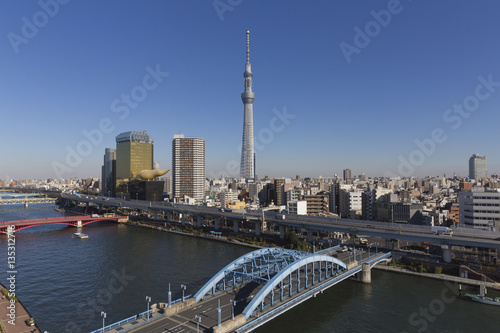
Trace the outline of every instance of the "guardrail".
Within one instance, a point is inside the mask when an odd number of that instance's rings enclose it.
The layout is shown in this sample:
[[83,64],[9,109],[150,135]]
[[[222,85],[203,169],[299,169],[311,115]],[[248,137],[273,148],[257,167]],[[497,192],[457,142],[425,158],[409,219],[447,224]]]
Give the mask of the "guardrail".
[[149,314],[152,314],[152,310],[148,310],[137,315],[132,316],[128,318],[112,324],[108,325],[103,328],[100,328],[89,333],[102,333],[109,330],[119,327],[128,323],[136,320],[146,316]]
[[[112,324],[108,325],[103,328],[98,329],[91,332],[89,333],[102,333],[107,331],[121,326],[138,319],[145,317],[149,314],[152,314],[152,310],[148,310],[128,318]],[[119,331],[123,333],[133,328],[144,325],[144,324],[155,320],[159,318],[165,316],[159,315],[161,316],[156,316],[149,319],[151,320],[141,323],[139,323],[130,327]],[[178,298],[180,299],[173,300],[170,304],[174,304],[182,302],[182,298]],[[192,293],[184,297],[184,299],[187,299],[192,297]]]
[[144,321],[135,325],[125,328],[122,330],[120,330],[120,333],[124,333],[142,326],[152,322],[161,318],[164,318],[165,316],[166,315],[162,314],[155,317],[150,318],[149,321]]

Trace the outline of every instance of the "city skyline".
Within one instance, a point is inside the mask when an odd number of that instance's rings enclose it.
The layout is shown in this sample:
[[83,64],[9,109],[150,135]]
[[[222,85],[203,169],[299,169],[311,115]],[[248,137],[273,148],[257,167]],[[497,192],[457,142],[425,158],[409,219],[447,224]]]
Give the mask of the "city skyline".
[[347,168],[355,175],[384,176],[468,175],[468,157],[475,153],[488,156],[488,176],[499,171],[500,165],[494,130],[482,127],[499,120],[500,90],[499,46],[494,42],[500,24],[495,16],[500,4],[483,1],[457,4],[451,1],[435,3],[384,1],[348,3],[326,2],[243,2],[221,8],[209,2],[193,6],[183,2],[143,3],[110,1],[60,4],[54,1],[10,3],[3,12],[1,31],[4,61],[0,64],[4,79],[0,87],[1,108],[3,116],[1,178],[40,178],[99,177],[105,148],[114,148],[114,139],[119,133],[132,130],[147,130],[155,139],[155,159],[163,169],[171,165],[170,139],[175,132],[206,139],[206,176],[238,177],[241,152],[241,65],[244,58],[243,32],[252,30],[252,61],[259,89],[254,114],[256,169],[259,177],[332,176]]

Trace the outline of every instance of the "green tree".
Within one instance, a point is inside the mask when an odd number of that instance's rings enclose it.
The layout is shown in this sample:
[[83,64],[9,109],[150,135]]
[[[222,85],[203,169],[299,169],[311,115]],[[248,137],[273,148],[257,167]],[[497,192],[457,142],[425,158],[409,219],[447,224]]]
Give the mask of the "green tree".
[[285,248],[290,249],[299,249],[301,241],[300,243],[298,236],[298,235],[293,232],[287,232],[285,235]]

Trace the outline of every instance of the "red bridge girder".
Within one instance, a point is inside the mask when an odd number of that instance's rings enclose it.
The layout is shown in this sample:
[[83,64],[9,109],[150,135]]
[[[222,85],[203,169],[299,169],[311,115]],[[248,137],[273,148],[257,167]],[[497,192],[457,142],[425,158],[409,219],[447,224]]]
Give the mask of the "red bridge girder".
[[39,219],[32,219],[0,222],[0,233],[7,234],[7,228],[14,225],[14,232],[28,228],[37,226],[41,225],[54,224],[61,224],[76,227],[79,220],[80,222],[81,220],[82,226],[93,223],[103,221],[115,221],[123,217],[122,216],[108,217],[101,217],[97,218],[93,217],[86,215],[88,216],[80,216],[62,217]]

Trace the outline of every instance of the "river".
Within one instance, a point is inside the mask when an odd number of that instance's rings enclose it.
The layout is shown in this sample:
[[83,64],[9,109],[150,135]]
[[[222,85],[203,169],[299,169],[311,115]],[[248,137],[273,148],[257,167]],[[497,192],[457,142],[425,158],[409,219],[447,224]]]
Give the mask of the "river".
[[[51,333],[89,332],[102,326],[101,310],[107,313],[106,325],[147,310],[146,296],[150,296],[153,303],[167,300],[169,282],[175,299],[182,297],[181,284],[187,285],[186,295],[194,293],[219,270],[231,261],[253,249],[229,244],[111,223],[99,223],[86,226],[82,230],[89,235],[89,239],[75,239],[71,236],[77,229],[60,225],[39,226],[16,232],[16,294],[31,313],[41,328]],[[456,287],[439,281],[374,270],[371,285],[348,280],[305,302],[269,323],[257,329],[257,333],[274,332],[454,332],[498,332],[500,308],[455,298]],[[0,210],[0,221],[30,218],[57,216],[52,205],[32,205],[26,209],[19,206],[3,206]],[[7,242],[5,236],[0,236],[0,276],[2,284],[7,284]],[[490,292],[493,297],[499,293]]]

